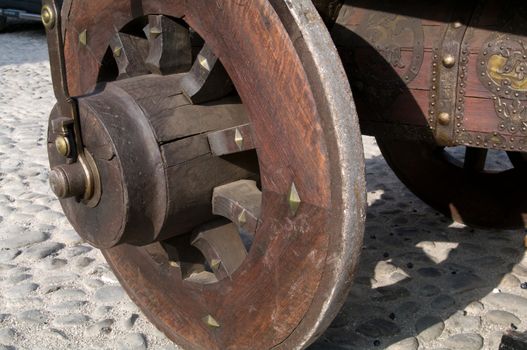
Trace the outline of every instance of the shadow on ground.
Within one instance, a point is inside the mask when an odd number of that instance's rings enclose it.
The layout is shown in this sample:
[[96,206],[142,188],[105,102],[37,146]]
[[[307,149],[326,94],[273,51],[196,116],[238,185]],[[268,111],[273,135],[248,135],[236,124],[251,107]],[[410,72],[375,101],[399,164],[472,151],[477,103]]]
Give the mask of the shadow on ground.
[[[467,314],[466,308],[478,309],[481,304],[472,302],[480,300],[494,291],[497,287],[508,283],[512,293],[523,294],[519,280],[509,274],[523,256],[523,232],[473,229],[452,223],[422,202],[400,183],[380,155],[366,160],[368,177],[368,212],[364,245],[360,264],[351,293],[345,305],[329,329],[310,349],[383,349],[404,339],[415,337],[423,330],[442,321],[447,325],[441,339],[457,333],[480,333],[482,322],[480,317],[461,317]],[[427,334],[424,340],[418,337],[421,348],[435,348],[439,341],[432,339],[435,335]],[[490,349],[489,339],[485,339],[485,349]],[[408,345],[396,349],[413,349]],[[503,330],[511,326],[505,325]]]

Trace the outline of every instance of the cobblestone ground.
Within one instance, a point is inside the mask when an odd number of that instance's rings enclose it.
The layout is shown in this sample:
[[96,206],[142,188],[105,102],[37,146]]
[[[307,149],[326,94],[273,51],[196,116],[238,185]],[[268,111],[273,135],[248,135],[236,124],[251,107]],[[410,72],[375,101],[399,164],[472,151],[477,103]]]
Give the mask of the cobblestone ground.
[[[44,34],[38,26],[21,23],[9,27],[6,33],[0,34],[0,345],[0,349],[177,349],[152,326],[124,293],[99,252],[86,244],[72,230],[47,186],[46,123],[53,100]],[[397,180],[384,161],[372,139],[365,138],[368,175],[368,220],[362,260],[355,286],[344,308],[332,326],[314,346],[312,350],[329,349],[497,349],[501,333],[512,327],[524,331],[527,327],[527,291],[520,288],[520,283],[527,280],[527,261],[524,257],[523,232],[476,230],[450,223],[416,198]]]

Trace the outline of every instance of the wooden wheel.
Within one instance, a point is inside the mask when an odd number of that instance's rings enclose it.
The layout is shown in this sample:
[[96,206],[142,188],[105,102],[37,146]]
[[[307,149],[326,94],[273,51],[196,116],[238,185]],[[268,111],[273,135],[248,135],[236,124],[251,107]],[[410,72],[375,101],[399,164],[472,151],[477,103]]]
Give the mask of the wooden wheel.
[[456,221],[475,227],[514,229],[527,227],[527,192],[524,184],[527,174],[526,168],[527,160],[525,153],[509,152],[510,164],[492,169],[487,160],[489,152],[487,149],[464,147],[452,151],[446,148],[437,146],[430,143],[378,138],[377,141],[384,157],[395,173],[408,188],[429,205]]
[[66,127],[56,109],[51,116],[49,139],[52,184],[71,223],[82,236],[101,249],[125,289],[154,324],[185,349],[289,349],[306,347],[327,327],[345,300],[361,250],[365,201],[364,167],[360,134],[346,77],[327,31],[310,1],[253,0],[221,1],[197,0],[191,1],[115,0],[111,1],[72,1],[64,3],[65,52],[69,90],[77,97],[87,164],[68,164],[62,131]]

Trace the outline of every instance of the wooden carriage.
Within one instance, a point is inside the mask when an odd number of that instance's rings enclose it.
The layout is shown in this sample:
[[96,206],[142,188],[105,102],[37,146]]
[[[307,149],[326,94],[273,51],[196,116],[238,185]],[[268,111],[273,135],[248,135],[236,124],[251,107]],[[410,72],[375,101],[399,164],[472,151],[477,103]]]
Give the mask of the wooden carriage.
[[[159,329],[185,349],[301,349],[313,342],[331,322],[347,296],[360,255],[365,217],[365,184],[361,134],[375,136],[386,160],[405,184],[423,200],[455,221],[479,227],[524,228],[527,222],[526,170],[527,132],[527,6],[521,1],[316,0],[93,0],[44,0],[42,16],[47,31],[53,81],[57,102],[49,121],[50,183],[70,221],[80,235],[102,251],[127,292]],[[501,151],[511,160],[508,168],[488,170],[485,163],[489,152]]]

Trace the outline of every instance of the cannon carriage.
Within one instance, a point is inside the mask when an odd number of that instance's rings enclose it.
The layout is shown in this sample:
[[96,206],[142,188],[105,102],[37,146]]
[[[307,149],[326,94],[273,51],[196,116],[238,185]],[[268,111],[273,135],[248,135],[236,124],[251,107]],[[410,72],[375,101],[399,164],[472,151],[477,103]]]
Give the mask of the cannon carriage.
[[[101,250],[129,295],[160,330],[185,349],[304,349],[318,337],[331,322],[346,298],[360,256],[365,216],[365,184],[361,134],[375,136],[386,160],[403,182],[423,200],[455,221],[478,227],[523,228],[527,222],[526,186],[523,182],[527,170],[527,52],[525,48],[527,7],[518,1],[447,1],[432,3],[411,0],[401,1],[167,0],[63,1],[44,0],[42,16],[47,32],[53,81],[57,103],[50,116],[48,138],[50,183],[73,227],[83,238]],[[498,151],[508,158],[503,169],[489,169],[485,159]]]

